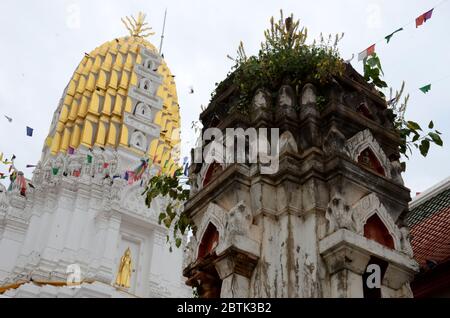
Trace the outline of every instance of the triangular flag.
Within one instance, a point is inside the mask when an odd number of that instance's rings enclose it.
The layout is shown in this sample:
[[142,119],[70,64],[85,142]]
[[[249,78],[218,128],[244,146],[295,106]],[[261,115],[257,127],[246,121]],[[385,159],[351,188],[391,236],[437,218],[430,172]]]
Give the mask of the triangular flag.
[[52,168],[52,171],[53,175],[57,175],[59,170],[59,168]]
[[358,54],[358,59],[359,61],[363,60],[368,56],[372,55],[375,51],[375,44],[373,44],[363,51]]
[[17,158],[16,157],[13,153],[12,159],[11,157],[11,161],[13,161]]
[[26,132],[27,136],[30,136],[31,137],[33,133],[33,128],[27,126],[26,128]]
[[92,163],[92,156],[88,154],[87,157],[87,163]]
[[0,156],[0,162],[4,161],[3,160],[3,154],[1,151]]
[[427,93],[431,88],[431,84],[427,84],[429,85],[426,85],[422,87],[418,88],[424,93]]
[[72,147],[68,147],[68,153],[69,155],[73,155],[74,153],[74,148]]
[[415,23],[416,21],[416,28],[421,25],[428,20],[431,19],[432,15],[433,9],[430,10],[416,18]]
[[110,163],[104,163],[103,166],[104,169],[108,168],[109,164]]
[[425,16],[421,15],[415,19],[416,27],[417,28],[421,25],[422,25],[424,21],[424,17]]
[[396,30],[390,34],[386,36],[385,37],[385,38],[388,44],[390,40],[394,34],[403,30],[403,28],[400,28]]
[[430,10],[423,14],[424,18],[424,22],[425,22],[430,19],[431,19],[432,15],[433,9]]
[[12,122],[13,119],[12,118],[5,115],[3,116],[10,122]]

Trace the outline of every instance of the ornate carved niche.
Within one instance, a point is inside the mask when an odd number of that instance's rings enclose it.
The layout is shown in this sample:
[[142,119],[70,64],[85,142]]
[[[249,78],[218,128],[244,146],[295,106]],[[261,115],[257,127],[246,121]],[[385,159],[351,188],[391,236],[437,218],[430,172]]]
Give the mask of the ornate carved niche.
[[373,152],[368,146],[367,148],[363,150],[360,154],[357,159],[357,162],[361,165],[371,170],[375,171],[379,174],[386,176],[385,171],[382,165],[376,156]]
[[350,158],[356,162],[367,168],[391,179],[391,164],[381,147],[373,136],[369,129],[359,132],[349,139],[347,141],[345,145],[345,151]]
[[207,167],[202,177],[202,187],[206,186],[208,184],[218,176],[223,170],[223,169],[222,165],[216,162],[212,162],[214,163],[207,165]]
[[130,141],[130,145],[142,151],[146,151],[147,147],[147,141],[145,136],[142,132],[135,130],[131,136]]
[[400,240],[400,232],[394,221],[376,194],[372,193],[367,195],[358,201],[352,208],[353,218],[355,221],[355,228],[357,233],[375,241],[389,248],[401,251],[403,251]]
[[361,114],[365,117],[371,120],[375,120],[375,118],[371,111],[369,109],[366,103],[364,102],[363,102],[359,104],[359,105],[356,109],[357,112]]
[[394,244],[393,239],[391,235],[386,227],[377,214],[375,212],[371,217],[367,219],[366,223],[364,226],[364,236],[369,239],[371,239],[389,248],[394,249]]
[[198,253],[197,258],[202,258],[213,252],[219,243],[219,233],[216,227],[211,223],[209,223],[201,240],[198,249]]
[[147,105],[145,103],[139,102],[136,106],[134,111],[134,115],[150,120],[152,120],[152,115],[151,108]]

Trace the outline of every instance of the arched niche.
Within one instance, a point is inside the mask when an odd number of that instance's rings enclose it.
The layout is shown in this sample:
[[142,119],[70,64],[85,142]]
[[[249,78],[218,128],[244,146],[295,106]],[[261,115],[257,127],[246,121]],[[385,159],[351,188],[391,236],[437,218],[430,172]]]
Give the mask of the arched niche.
[[206,256],[211,253],[212,250],[218,245],[219,241],[219,233],[216,227],[213,223],[209,223],[204,233],[199,245],[198,250],[197,258],[202,258]]

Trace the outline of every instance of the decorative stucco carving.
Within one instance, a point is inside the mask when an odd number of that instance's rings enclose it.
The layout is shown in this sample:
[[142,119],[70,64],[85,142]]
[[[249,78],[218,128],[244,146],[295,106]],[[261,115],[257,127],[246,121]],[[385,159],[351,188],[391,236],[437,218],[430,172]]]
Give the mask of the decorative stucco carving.
[[345,145],[345,150],[347,154],[352,160],[357,161],[359,156],[365,149],[369,148],[374,154],[382,166],[384,170],[387,177],[391,179],[391,166],[390,162],[382,149],[376,140],[373,136],[369,129],[364,130],[359,132],[349,139],[347,141]]
[[281,134],[281,135],[279,140],[280,144],[279,150],[281,154],[287,151],[298,153],[298,147],[294,137],[290,131],[286,131]]
[[336,231],[336,230],[344,228],[352,231],[356,231],[355,222],[353,216],[353,212],[349,205],[345,201],[343,197],[338,193],[336,193],[329,202],[327,207],[325,216],[328,221],[328,227],[327,234],[330,234]]
[[323,145],[323,149],[324,151],[327,155],[331,155],[336,153],[340,153],[344,151],[345,147],[346,140],[344,135],[334,126],[332,126],[328,132],[324,140]]
[[312,103],[316,103],[316,92],[315,87],[311,84],[308,83],[303,87],[301,100],[301,104],[304,105]]
[[262,89],[258,89],[255,94],[253,98],[253,105],[254,109],[265,109],[269,107],[270,105],[270,100],[268,94]]
[[283,108],[287,108],[294,107],[295,105],[295,99],[293,89],[288,85],[284,85],[280,87],[279,91],[278,102],[279,106]]
[[252,215],[250,211],[246,206],[243,201],[240,201],[226,214],[225,219],[225,225],[222,233],[221,240],[220,244],[227,246],[232,244],[233,240],[237,235],[241,235],[247,237],[249,236],[250,227],[252,223]]

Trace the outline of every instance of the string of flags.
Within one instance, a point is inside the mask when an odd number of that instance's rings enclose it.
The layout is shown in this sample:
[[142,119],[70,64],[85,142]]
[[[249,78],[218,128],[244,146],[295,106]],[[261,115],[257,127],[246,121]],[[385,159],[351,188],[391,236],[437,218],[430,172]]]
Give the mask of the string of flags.
[[[412,23],[415,23],[415,29],[421,26],[425,23],[432,18],[433,13],[434,9],[442,4],[448,0],[443,0],[432,8],[424,13],[415,18],[415,20],[411,22],[406,24],[387,35],[382,39],[374,43],[364,50],[358,53],[358,61],[363,61],[369,56],[375,53],[376,44],[386,39],[386,45],[390,42],[394,35],[404,30],[404,28]],[[419,90],[425,94],[431,90],[431,83],[418,88]]]
[[[415,23],[416,27],[417,28],[432,17],[432,13],[435,7],[448,0],[445,0],[440,3],[430,10],[422,14],[415,19]],[[371,55],[375,52],[375,46],[382,40],[379,40],[358,54],[358,61],[362,61],[363,60],[367,57]],[[389,43],[392,37],[397,33],[404,30],[404,29],[408,24],[399,28],[391,33],[382,38],[386,40],[386,43]]]

